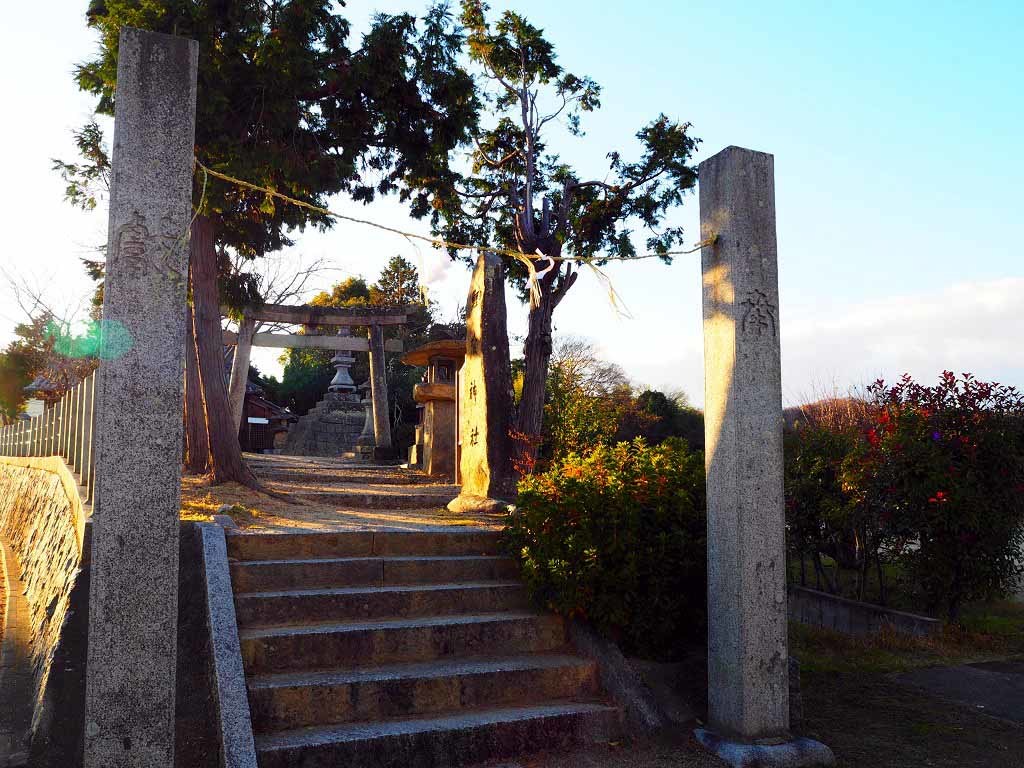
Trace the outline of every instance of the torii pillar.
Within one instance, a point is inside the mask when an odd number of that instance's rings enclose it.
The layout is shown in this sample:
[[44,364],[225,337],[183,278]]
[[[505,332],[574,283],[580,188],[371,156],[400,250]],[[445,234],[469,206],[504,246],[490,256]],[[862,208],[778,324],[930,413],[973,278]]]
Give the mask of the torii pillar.
[[390,453],[392,445],[388,405],[388,395],[386,375],[385,349],[382,326],[378,324],[370,324],[368,331],[371,394],[375,443],[375,459]]

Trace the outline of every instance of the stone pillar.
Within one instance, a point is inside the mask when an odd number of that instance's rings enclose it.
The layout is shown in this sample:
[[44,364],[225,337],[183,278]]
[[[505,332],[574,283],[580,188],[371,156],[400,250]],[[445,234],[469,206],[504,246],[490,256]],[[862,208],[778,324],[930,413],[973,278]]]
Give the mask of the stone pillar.
[[[102,340],[108,352],[98,372],[96,484],[93,522],[85,712],[84,765],[88,768],[168,768],[174,761],[180,483],[183,436],[183,373],[186,332],[186,292],[194,142],[198,45],[195,41],[123,27],[120,34]],[[130,345],[116,354],[109,346],[118,336],[130,338]]]
[[253,338],[256,331],[257,320],[245,314],[239,326],[235,351],[230,375],[228,396],[236,431],[240,430],[244,409],[244,403],[250,363]]
[[699,165],[701,239],[718,238],[702,249],[709,591],[709,725],[718,734],[747,741],[785,735],[789,726],[787,626],[778,283],[773,164],[773,156],[730,146]]
[[388,398],[383,331],[382,325],[374,324],[369,326],[368,334],[369,346],[370,377],[375,439],[378,454],[389,452],[392,446],[388,406]]
[[453,512],[495,512],[503,508],[502,500],[511,500],[516,492],[511,463],[510,416],[513,404],[505,298],[504,267],[500,257],[491,253],[482,253],[476,262],[467,303],[467,332],[465,361],[459,373],[458,418],[461,486],[460,495],[447,506]]
[[705,342],[705,414],[708,532],[708,729],[697,729],[698,740],[735,768],[833,765],[834,756],[827,746],[808,738],[790,738],[789,665],[788,653],[779,309],[773,156],[730,146],[699,165],[701,240],[714,242],[702,248],[704,338]]

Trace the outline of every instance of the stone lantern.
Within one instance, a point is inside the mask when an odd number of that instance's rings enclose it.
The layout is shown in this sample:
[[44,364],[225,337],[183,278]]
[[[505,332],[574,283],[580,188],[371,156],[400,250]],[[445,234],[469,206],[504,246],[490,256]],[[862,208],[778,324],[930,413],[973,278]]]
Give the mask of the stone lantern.
[[407,365],[427,367],[423,381],[414,387],[413,398],[421,407],[421,422],[417,429],[417,440],[410,452],[410,464],[418,466],[428,475],[455,477],[457,437],[456,375],[465,358],[465,339],[433,341],[407,353],[400,359]]

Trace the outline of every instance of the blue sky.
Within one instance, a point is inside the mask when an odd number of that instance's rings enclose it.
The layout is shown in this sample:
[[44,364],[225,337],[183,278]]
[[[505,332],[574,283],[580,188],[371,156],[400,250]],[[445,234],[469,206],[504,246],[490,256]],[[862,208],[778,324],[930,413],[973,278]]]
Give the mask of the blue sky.
[[[603,87],[604,109],[586,119],[587,137],[556,142],[563,155],[600,178],[608,149],[631,150],[635,131],[660,112],[689,121],[704,140],[698,160],[732,144],[774,153],[776,162],[784,395],[788,403],[907,371],[931,380],[945,367],[1024,386],[1022,212],[1024,109],[1024,3],[795,3],[653,2],[606,4],[570,0],[509,3],[548,32],[566,69],[595,78]],[[41,34],[6,36],[0,54],[8,105],[15,103],[25,119],[4,121],[0,130],[9,168],[0,196],[7,239],[0,263],[44,287],[53,303],[69,306],[88,290],[76,259],[105,238],[105,213],[79,214],[61,202],[61,182],[49,169],[49,157],[71,157],[70,130],[87,119],[91,101],[75,91],[70,76],[73,64],[87,56],[95,43],[84,27],[83,0],[48,2],[46,26],[39,26],[37,6],[17,5],[7,11],[7,30],[34,29]],[[654,263],[613,266],[608,270],[634,318],[616,318],[599,285],[583,278],[558,310],[557,333],[587,336],[640,383],[687,391],[698,404],[703,398],[698,255],[667,267]],[[421,260],[443,313],[451,314],[465,293],[469,275],[392,237],[341,224],[329,234],[303,234],[293,256],[331,258],[341,273],[375,275],[391,255]],[[334,207],[401,226],[409,225],[400,206],[389,202],[364,209],[339,198]],[[346,10],[358,29],[372,10],[422,9],[420,3],[353,3]],[[0,344],[7,340],[17,315],[6,286],[0,286]],[[697,240],[697,200],[692,195],[676,218]],[[510,326],[521,334],[525,311],[511,301]],[[259,365],[273,369],[273,354],[263,353]]]

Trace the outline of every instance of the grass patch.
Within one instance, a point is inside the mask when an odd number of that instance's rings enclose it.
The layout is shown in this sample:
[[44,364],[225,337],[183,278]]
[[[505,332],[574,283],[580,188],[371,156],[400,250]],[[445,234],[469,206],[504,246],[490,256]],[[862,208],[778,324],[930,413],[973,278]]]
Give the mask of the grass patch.
[[1024,606],[1007,601],[973,606],[965,613],[962,627],[946,625],[936,637],[919,638],[887,630],[871,635],[852,637],[829,630],[791,622],[789,630],[790,653],[799,659],[802,668],[812,672],[833,673],[871,672],[876,673],[898,672],[924,666],[957,664],[989,660],[1024,653]]

